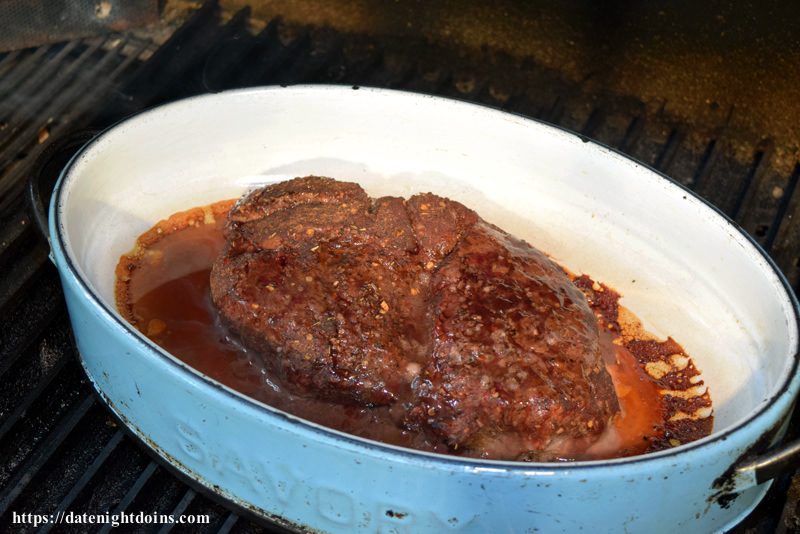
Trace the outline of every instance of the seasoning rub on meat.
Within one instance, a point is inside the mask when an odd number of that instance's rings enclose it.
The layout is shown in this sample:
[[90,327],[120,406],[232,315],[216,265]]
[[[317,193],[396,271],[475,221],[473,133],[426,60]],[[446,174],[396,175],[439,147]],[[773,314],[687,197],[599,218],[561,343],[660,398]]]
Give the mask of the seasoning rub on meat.
[[263,355],[268,368],[297,394],[325,399],[344,405],[389,406],[396,423],[410,430],[433,433],[454,449],[470,451],[472,455],[546,460],[593,443],[620,408],[606,367],[597,322],[583,295],[561,268],[535,248],[488,223],[460,203],[428,193],[405,199],[393,197],[371,198],[357,184],[316,177],[305,177],[265,187],[247,195],[232,208],[225,230],[226,246],[211,270],[211,297],[226,325],[238,335],[246,347]]

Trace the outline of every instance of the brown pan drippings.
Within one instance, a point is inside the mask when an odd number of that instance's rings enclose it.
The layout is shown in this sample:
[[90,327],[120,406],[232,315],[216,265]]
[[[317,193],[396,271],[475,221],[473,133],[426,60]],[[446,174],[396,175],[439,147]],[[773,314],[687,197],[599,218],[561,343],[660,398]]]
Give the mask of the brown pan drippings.
[[[233,201],[225,201],[203,208],[198,208],[177,214],[159,224],[138,239],[137,248],[129,255],[123,256],[117,269],[117,303],[124,316],[153,341],[197,370],[242,393],[277,408],[325,426],[363,437],[410,448],[452,454],[470,454],[452,449],[434,436],[402,429],[391,407],[373,407],[347,406],[292,394],[266,369],[261,356],[243,348],[223,325],[210,297],[209,280],[211,265],[224,246],[224,218]],[[575,278],[576,285],[583,291],[596,315],[606,350],[606,366],[613,380],[621,411],[595,443],[569,453],[571,459],[598,459],[636,455],[678,445],[709,434],[713,423],[710,398],[707,392],[694,397],[677,395],[673,391],[702,385],[698,372],[680,346],[671,339],[662,342],[652,339],[627,312],[620,313],[619,295],[612,290],[584,276]],[[489,457],[508,458],[501,450]],[[621,323],[620,315],[628,319]]]

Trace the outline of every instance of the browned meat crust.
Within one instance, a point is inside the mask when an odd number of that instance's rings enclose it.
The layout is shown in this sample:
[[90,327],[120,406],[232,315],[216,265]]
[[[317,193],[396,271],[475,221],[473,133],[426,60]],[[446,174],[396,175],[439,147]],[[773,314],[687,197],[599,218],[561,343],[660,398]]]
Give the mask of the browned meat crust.
[[596,321],[582,293],[572,284],[563,270],[534,248],[487,223],[462,204],[428,193],[404,199],[388,197],[372,200],[357,184],[307,176],[251,192],[231,210],[226,230],[227,248],[214,265],[211,277],[212,299],[226,322],[248,348],[262,354],[271,368],[297,392],[348,404],[394,406],[399,425],[443,437],[452,447],[488,452],[515,450],[538,459],[563,450],[569,442],[595,439],[618,408],[612,384],[603,362]]

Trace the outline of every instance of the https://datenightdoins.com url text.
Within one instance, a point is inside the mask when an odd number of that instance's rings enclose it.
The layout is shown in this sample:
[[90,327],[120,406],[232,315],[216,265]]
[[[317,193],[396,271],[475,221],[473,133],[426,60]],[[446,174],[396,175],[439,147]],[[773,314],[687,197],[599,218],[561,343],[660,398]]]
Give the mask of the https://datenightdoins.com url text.
[[109,525],[113,527],[118,527],[122,525],[165,525],[169,524],[194,525],[206,525],[210,523],[210,516],[203,514],[194,514],[174,515],[151,512],[124,513],[126,512],[100,514],[78,513],[67,511],[61,511],[49,514],[21,513],[14,511],[12,515],[12,523],[16,525],[28,525],[37,528],[41,526],[50,524],[57,525]]

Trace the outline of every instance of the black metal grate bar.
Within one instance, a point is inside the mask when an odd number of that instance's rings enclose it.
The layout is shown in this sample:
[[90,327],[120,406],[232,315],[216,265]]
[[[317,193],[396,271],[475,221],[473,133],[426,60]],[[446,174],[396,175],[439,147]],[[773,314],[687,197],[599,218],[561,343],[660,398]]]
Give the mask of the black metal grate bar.
[[772,145],[764,151],[760,150],[755,153],[751,167],[742,181],[743,182],[736,197],[731,210],[731,217],[735,220],[739,220],[743,214],[741,209],[746,205],[752,205],[760,185],[768,168],[768,164],[771,157]]
[[[625,137],[629,130],[634,119],[625,111],[609,110],[604,108],[600,117],[597,117],[598,113],[593,111],[587,124],[591,129],[591,133],[582,132],[585,136],[593,138],[611,147],[617,147],[625,141]],[[596,125],[590,124],[592,120],[598,120]]]
[[[99,470],[95,474],[90,483],[77,493],[69,509],[76,512],[97,513],[109,513],[116,509],[137,481],[150,462],[149,457],[128,438],[124,438],[110,454]],[[143,511],[152,512],[153,508],[147,509],[142,508],[134,511]],[[31,501],[36,503],[37,497],[31,496]]]
[[245,56],[241,62],[234,62],[235,66],[229,69],[230,77],[226,80],[215,82],[226,88],[239,86],[246,87],[263,84],[270,74],[282,67],[303,44],[308,35],[305,31],[294,35],[291,30],[283,27],[281,19],[273,19],[255,39],[253,51]]
[[[116,449],[123,439],[124,435],[122,431],[118,430],[111,439],[87,467],[83,474],[74,484],[69,491],[60,501],[55,509],[55,513],[67,511],[80,493],[90,482],[95,475],[105,463],[109,457]],[[53,523],[47,523],[41,530],[42,534],[48,532],[56,525]]]
[[6,276],[0,280],[0,312],[5,312],[10,304],[12,304],[22,291],[28,289],[36,276],[41,273],[41,269],[46,263],[48,255],[48,249],[47,245],[41,242],[37,242],[30,248],[23,251],[19,254],[20,261],[15,263],[13,267],[6,272]]
[[798,192],[796,170],[791,181],[791,197],[787,199],[786,208],[781,219],[777,224],[778,228],[771,251],[773,257],[797,292],[800,285],[800,223],[800,196]]
[[[21,473],[20,468],[40,449],[48,447],[48,440],[51,433],[77,404],[90,393],[84,384],[82,371],[70,358],[70,363],[62,368],[61,372],[52,377],[50,375],[51,368],[58,363],[58,356],[47,354],[51,349],[45,345],[39,353],[38,358],[32,362],[27,360],[19,362],[18,371],[4,380],[6,389],[2,390],[2,416],[13,418],[14,424],[5,434],[0,442],[0,456],[4,461],[0,466],[0,494],[5,491],[8,483]],[[41,379],[49,382],[25,413],[18,417],[16,407],[19,402],[24,402],[27,393],[37,388]]]
[[60,287],[56,276],[51,268],[49,275],[44,277],[26,294],[26,298],[6,316],[4,327],[0,332],[0,382],[4,381],[3,376],[10,367],[30,349],[31,345],[41,338],[46,329],[52,325],[61,313],[61,322],[65,321],[63,299],[58,295]]
[[633,150],[644,132],[644,122],[642,118],[637,116],[632,119],[621,141],[617,147],[621,151],[629,153]]
[[409,79],[413,74],[414,68],[413,62],[408,58],[401,54],[384,51],[382,54],[382,61],[379,62],[377,67],[370,72],[366,72],[360,82],[357,80],[349,80],[348,83],[360,83],[365,85],[392,88],[397,88],[407,83]]
[[[42,335],[46,326],[53,322],[56,310],[60,307],[61,299],[52,299],[52,293],[36,291],[36,287],[30,295],[32,303],[37,311],[42,313],[41,320],[37,322],[31,321],[31,316],[34,310],[22,304],[14,309],[8,325],[11,329],[4,332],[2,354],[3,358],[0,362],[0,379],[6,383],[13,379],[13,375],[7,375],[16,364],[25,365],[24,357],[30,357],[30,353],[26,352],[32,343],[40,339],[40,344],[33,352],[43,349],[51,335],[44,337],[35,334],[37,330]],[[54,330],[47,333],[57,336],[68,330],[63,321]],[[42,286],[50,291],[60,288],[57,284],[50,283]],[[55,358],[59,360],[63,357],[59,352]],[[0,389],[0,399],[3,393]],[[14,372],[19,373],[18,367]],[[42,305],[40,310],[38,305]]]
[[57,49],[58,45],[43,46],[24,56],[23,59],[11,67],[10,71],[5,74],[3,80],[0,98],[4,99],[13,94],[20,83],[27,78],[29,74],[38,68],[41,60],[49,51]]
[[[0,154],[0,168],[8,165],[28,140],[22,135],[15,135],[29,122],[28,117],[35,116],[35,109],[46,103],[50,102],[52,97],[57,93],[62,92],[65,86],[73,81],[72,75],[81,71],[82,67],[94,54],[104,42],[95,41],[83,51],[75,61],[70,63],[57,74],[44,90],[37,94],[37,99],[24,98],[24,94],[15,98],[22,100],[13,107],[14,112],[6,121],[10,125],[6,139],[11,142],[2,147]],[[43,113],[42,116],[47,117],[50,113]]]
[[772,193],[773,197],[779,199],[779,204],[775,214],[774,221],[770,226],[764,241],[764,245],[767,250],[772,250],[782,221],[786,220],[788,225],[788,219],[786,216],[790,201],[796,194],[797,186],[800,179],[800,165],[797,165],[791,175],[785,188],[774,186],[778,189],[773,188]]
[[24,416],[30,407],[39,399],[43,392],[60,373],[67,361],[62,357],[53,367],[49,372],[40,379],[35,388],[22,397],[22,398],[16,406],[14,410],[7,415],[4,414],[3,422],[0,426],[0,440],[2,440],[10,431]]
[[669,135],[667,141],[655,162],[655,168],[663,172],[668,173],[675,156],[685,137],[685,135],[680,129],[673,129]]
[[31,220],[27,212],[21,209],[16,212],[7,220],[5,225],[0,230],[0,266],[5,265],[14,258],[14,253],[17,251],[16,246],[21,242],[23,237],[31,231]]
[[[156,463],[151,461],[141,473],[134,484],[123,497],[117,507],[113,510],[113,514],[119,514],[120,512],[127,511],[129,506],[133,501],[141,490],[156,471],[158,468]],[[113,526],[109,524],[104,524],[99,530],[99,534],[106,534],[112,530]]]
[[692,182],[693,189],[697,189],[702,184],[706,182],[715,165],[720,153],[720,145],[719,138],[711,139],[702,155],[700,163],[693,177]]
[[606,113],[600,108],[596,108],[591,113],[584,127],[582,128],[581,133],[588,137],[596,137],[596,131],[604,124],[606,117]]
[[73,41],[65,45],[46,61],[44,65],[36,69],[34,75],[26,79],[19,87],[11,88],[10,92],[3,96],[0,102],[0,116],[5,116],[7,113],[12,112],[21,104],[26,104],[24,96],[35,90],[61,68],[63,62],[69,54],[78,47],[79,41]]
[[125,116],[150,106],[165,98],[170,94],[176,94],[183,90],[188,94],[196,94],[200,89],[187,83],[186,72],[208,52],[219,32],[219,27],[216,23],[218,11],[217,2],[206,2],[161,46],[120,92],[117,98],[107,106],[108,116],[103,119],[110,122],[119,117]]
[[0,515],[6,513],[13,502],[24,489],[33,477],[45,463],[93,405],[95,401],[94,396],[88,396],[66,415],[47,437],[42,447],[21,466],[18,474],[9,481],[0,493]]
[[213,47],[210,51],[203,67],[201,78],[203,88],[208,91],[217,91],[223,88],[226,81],[230,79],[235,68],[239,63],[240,59],[247,56],[262,40],[251,35],[247,30],[250,11],[248,6],[235,14],[227,25],[225,33]]
[[103,101],[104,96],[111,92],[120,77],[138,58],[148,48],[149,43],[143,42],[138,45],[135,54],[122,58],[120,63],[108,74],[103,70],[120,57],[118,53],[124,48],[125,42],[121,41],[88,71],[91,81],[90,87],[85,87],[86,81],[72,84],[66,91],[48,105],[44,105],[36,120],[28,121],[26,129],[17,138],[13,147],[21,151],[27,144],[36,143],[24,153],[27,158],[15,165],[0,178],[0,213],[4,212],[17,203],[21,189],[33,163],[47,146],[36,141],[37,134],[43,126],[48,125],[52,117],[59,117],[59,122],[49,125],[49,137],[55,137],[84,126],[97,112],[94,105]]
[[0,76],[5,77],[8,72],[16,66],[18,65],[18,60],[23,51],[21,50],[15,50],[11,52],[4,55],[0,61]]
[[230,513],[222,524],[216,534],[226,534],[230,532],[234,527],[239,519],[237,515],[233,513]]
[[[177,517],[181,515],[185,512],[197,495],[195,491],[190,488],[188,488],[181,499],[172,511],[171,514],[173,517]],[[160,534],[166,534],[174,528],[175,524],[166,524],[160,528],[158,532]]]

